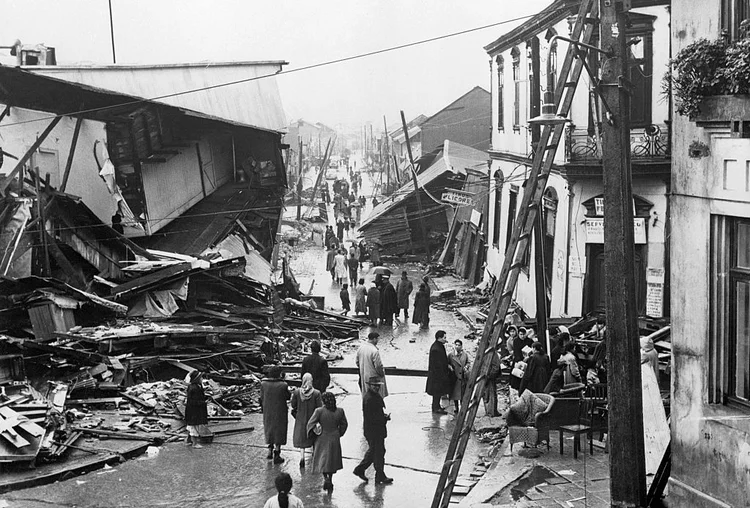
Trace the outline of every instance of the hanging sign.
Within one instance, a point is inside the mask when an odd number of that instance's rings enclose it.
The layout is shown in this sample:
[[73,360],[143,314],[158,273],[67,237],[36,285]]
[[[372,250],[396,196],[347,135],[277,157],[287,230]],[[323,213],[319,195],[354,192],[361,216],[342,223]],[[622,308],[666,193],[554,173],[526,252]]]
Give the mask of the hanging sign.
[[458,190],[452,189],[448,189],[443,192],[441,196],[441,200],[446,203],[455,204],[461,206],[474,206],[474,194]]
[[[585,223],[586,233],[586,243],[604,243],[604,218],[587,218]],[[634,218],[634,244],[647,244],[645,218]]]

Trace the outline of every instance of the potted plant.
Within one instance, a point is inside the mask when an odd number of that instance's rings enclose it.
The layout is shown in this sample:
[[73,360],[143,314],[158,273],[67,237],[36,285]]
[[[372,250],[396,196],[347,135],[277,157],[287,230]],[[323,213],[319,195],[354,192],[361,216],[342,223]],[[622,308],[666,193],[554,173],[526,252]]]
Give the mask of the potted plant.
[[750,82],[750,39],[741,39],[730,44],[723,39],[712,41],[700,39],[681,50],[670,63],[670,70],[664,78],[663,88],[666,93],[672,92],[678,114],[686,116],[699,122],[720,122],[735,119],[750,119]]

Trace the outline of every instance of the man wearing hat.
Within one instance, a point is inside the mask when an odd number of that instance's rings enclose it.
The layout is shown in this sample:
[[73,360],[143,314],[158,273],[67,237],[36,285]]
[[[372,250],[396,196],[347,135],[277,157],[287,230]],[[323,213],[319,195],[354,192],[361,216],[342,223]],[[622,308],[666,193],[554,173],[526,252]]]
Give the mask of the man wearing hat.
[[356,364],[359,369],[359,382],[363,397],[367,392],[366,381],[373,377],[377,377],[383,383],[379,393],[382,398],[388,397],[388,392],[384,369],[377,345],[379,338],[379,332],[372,332],[368,334],[368,341],[362,344],[357,352],[356,359]]
[[364,481],[368,482],[365,472],[372,464],[376,472],[374,481],[379,484],[391,484],[394,480],[386,476],[384,472],[385,456],[385,451],[384,441],[387,436],[386,424],[390,419],[390,415],[384,412],[385,404],[380,392],[383,383],[379,377],[374,376],[367,379],[367,391],[363,398],[363,425],[364,435],[368,444],[368,448],[362,460],[352,472]]

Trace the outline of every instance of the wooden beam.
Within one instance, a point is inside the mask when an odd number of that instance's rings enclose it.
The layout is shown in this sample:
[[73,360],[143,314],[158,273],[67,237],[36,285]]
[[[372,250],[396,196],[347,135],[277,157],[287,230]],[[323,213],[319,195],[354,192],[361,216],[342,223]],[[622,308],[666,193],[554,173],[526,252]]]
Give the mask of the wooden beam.
[[78,117],[75,126],[67,161],[65,168],[62,182],[60,186],[60,191],[65,192],[66,187],[73,161],[81,127],[83,121],[83,117]]
[[44,141],[50,133],[61,120],[63,116],[56,116],[50,123],[22,157],[21,157],[12,171],[6,175],[4,180],[0,184],[0,194],[3,194],[16,174],[21,171],[25,163],[30,159],[32,155]]
[[10,111],[10,107],[8,104],[6,107],[0,115],[0,122],[7,116],[9,115]]

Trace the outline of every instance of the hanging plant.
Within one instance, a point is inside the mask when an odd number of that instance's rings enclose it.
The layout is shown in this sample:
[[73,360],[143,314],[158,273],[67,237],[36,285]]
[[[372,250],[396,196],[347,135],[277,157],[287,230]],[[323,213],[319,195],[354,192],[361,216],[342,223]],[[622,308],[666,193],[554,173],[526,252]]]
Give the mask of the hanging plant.
[[[692,117],[700,111],[700,104],[704,96],[729,94],[727,63],[730,52],[724,40],[709,41],[705,39],[700,39],[680,51],[670,63],[670,71],[665,76],[662,86],[663,92],[672,92],[677,112],[681,115]],[[733,61],[742,59],[741,54],[733,55]],[[736,87],[747,86],[747,81]]]
[[726,49],[725,64],[723,71],[723,79],[725,83],[725,93],[734,95],[739,94],[746,94],[750,93],[750,39],[743,39],[734,43]]

